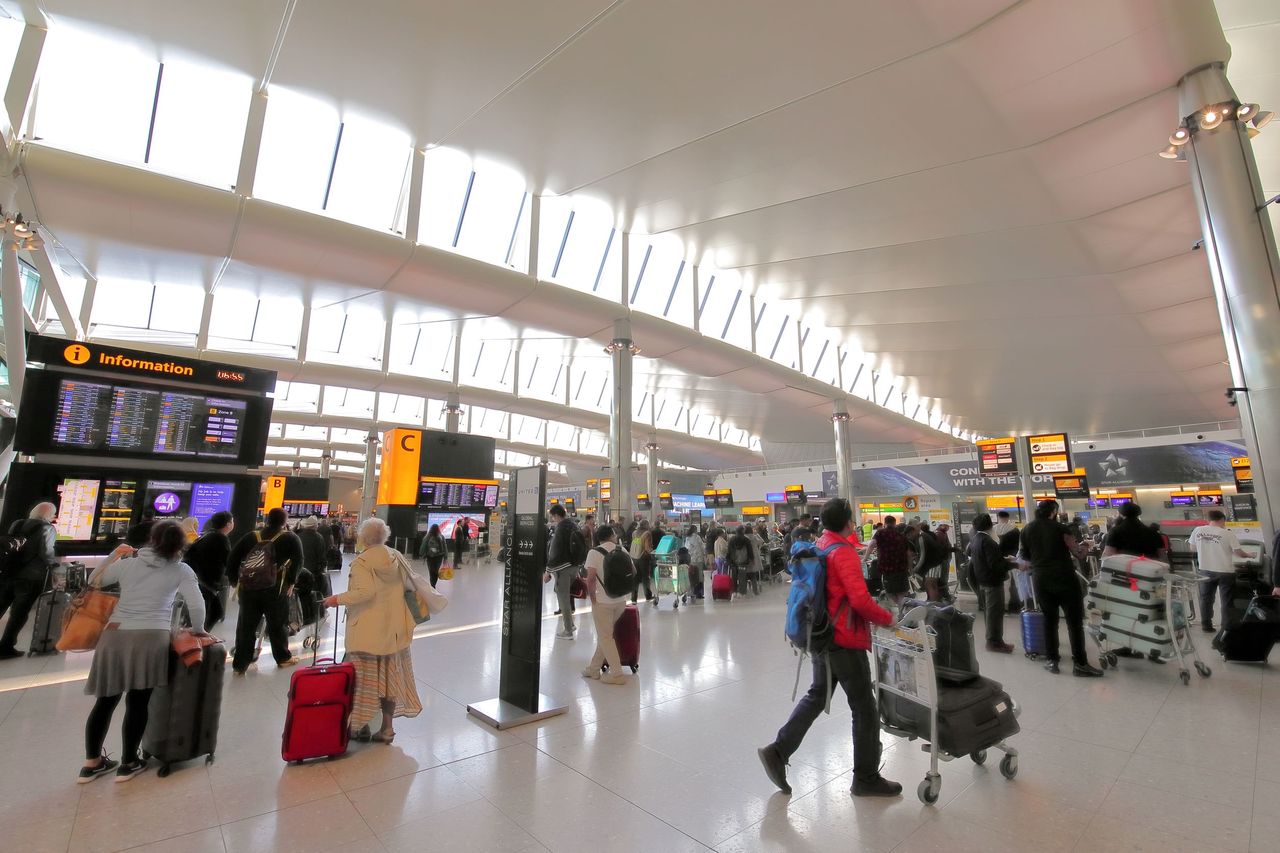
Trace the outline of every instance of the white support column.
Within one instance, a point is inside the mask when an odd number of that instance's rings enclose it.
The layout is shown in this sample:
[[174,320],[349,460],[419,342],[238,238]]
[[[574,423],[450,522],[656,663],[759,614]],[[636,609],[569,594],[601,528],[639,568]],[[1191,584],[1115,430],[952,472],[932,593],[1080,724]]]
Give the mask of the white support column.
[[849,501],[854,513],[855,524],[861,524],[860,515],[853,486],[853,471],[852,467],[853,451],[850,424],[850,417],[845,399],[833,400],[833,412],[831,416],[834,432],[836,459],[838,496]]
[[754,354],[758,354],[757,343],[757,319],[756,296],[752,293],[749,297],[748,305],[750,314],[749,322],[750,332],[750,351]]
[[540,210],[541,196],[531,193],[529,200],[529,229],[527,267],[527,274],[536,279],[539,275],[540,225]]
[[796,323],[797,355],[797,368],[800,373],[804,374],[804,352],[803,348],[804,344],[803,326],[802,321],[798,319]]
[[377,483],[375,474],[380,440],[372,428],[366,439],[366,456],[362,487],[362,495],[359,521],[363,521],[372,515],[375,504]]
[[50,255],[47,242],[41,241],[40,245],[29,253],[41,278],[41,282],[66,335],[77,340],[83,340],[84,332],[77,316],[70,311],[62,285],[61,270]]
[[701,302],[700,271],[698,265],[692,265],[692,317],[693,319],[692,326],[694,333],[700,333],[700,312]]
[[[630,234],[626,231],[620,231],[620,250],[621,254],[619,290],[619,303],[629,310],[630,278]],[[629,324],[628,325],[628,338],[630,337]]]
[[388,318],[384,323],[384,338],[382,350],[381,371],[384,376],[390,374],[390,359],[394,326],[392,319]]
[[268,100],[267,92],[265,86],[252,93],[235,187],[235,193],[244,197],[252,197],[265,122]]
[[633,499],[631,485],[632,449],[632,361],[635,351],[629,319],[615,320],[613,339],[608,348],[611,359],[612,398],[610,412],[610,447],[611,513],[620,521],[625,522],[632,511]]
[[425,170],[425,149],[415,147],[412,152],[412,157],[409,182],[407,210],[404,236],[411,241],[418,242],[418,236],[423,196],[423,185]]
[[647,456],[646,475],[646,489],[649,495],[650,501],[649,519],[651,524],[656,521],[660,511],[660,502],[658,496],[658,452],[661,448],[657,441],[657,433],[651,433],[648,441],[645,446]]
[[447,395],[446,406],[445,411],[446,431],[450,433],[458,433],[460,430],[460,419],[463,412],[460,401],[460,392],[457,390],[450,390]]
[[28,23],[24,26],[4,96],[4,104],[7,115],[7,126],[4,141],[7,148],[21,133],[35,85],[38,68],[47,32],[45,27]]
[[5,359],[8,371],[11,400],[16,407],[21,402],[26,364],[25,327],[26,311],[22,298],[16,243],[10,236],[4,235],[0,251],[0,307],[3,313],[3,327],[5,346]]
[[86,334],[90,326],[93,305],[96,297],[97,278],[86,271],[86,282],[79,315],[80,327],[85,330]]
[[309,346],[309,337],[312,315],[312,305],[310,296],[304,296],[303,311],[297,348],[297,360],[301,365],[306,363]]
[[[212,289],[212,282],[208,281],[205,285],[202,301],[200,324],[198,328],[196,344],[196,352],[201,355],[209,349],[209,337],[214,297],[214,293]],[[304,310],[304,330],[306,322],[305,309]]]
[[513,376],[512,387],[512,395],[517,401],[520,397],[520,386],[521,340],[516,340],[512,342],[511,363],[511,368]]

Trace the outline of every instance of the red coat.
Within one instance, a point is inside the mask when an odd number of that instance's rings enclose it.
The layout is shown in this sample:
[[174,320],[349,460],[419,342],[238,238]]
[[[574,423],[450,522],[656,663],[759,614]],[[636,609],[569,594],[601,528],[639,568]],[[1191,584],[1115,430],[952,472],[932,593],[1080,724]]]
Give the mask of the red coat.
[[838,547],[829,554],[827,568],[827,606],[835,631],[834,641],[837,647],[866,650],[871,648],[870,624],[891,625],[894,621],[893,615],[874,601],[867,589],[861,566],[856,537],[848,538],[827,530],[817,542],[819,549],[838,543],[848,543],[849,547]]

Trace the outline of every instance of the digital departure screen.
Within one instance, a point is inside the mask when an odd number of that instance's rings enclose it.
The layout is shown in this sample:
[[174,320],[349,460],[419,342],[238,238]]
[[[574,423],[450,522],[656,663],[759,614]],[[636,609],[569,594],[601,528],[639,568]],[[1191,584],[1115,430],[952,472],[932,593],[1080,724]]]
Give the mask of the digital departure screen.
[[103,484],[101,505],[97,527],[97,538],[123,538],[130,525],[135,505],[137,482],[130,480],[106,480]]
[[496,507],[499,485],[494,481],[467,482],[439,479],[430,479],[419,482],[418,505],[431,508],[438,507]]
[[247,405],[243,401],[62,379],[59,385],[53,432],[54,444],[86,449],[105,449],[175,455],[234,458],[238,455]]
[[58,489],[58,508],[55,526],[57,538],[65,540],[87,540],[91,538],[101,482],[95,479],[65,479]]

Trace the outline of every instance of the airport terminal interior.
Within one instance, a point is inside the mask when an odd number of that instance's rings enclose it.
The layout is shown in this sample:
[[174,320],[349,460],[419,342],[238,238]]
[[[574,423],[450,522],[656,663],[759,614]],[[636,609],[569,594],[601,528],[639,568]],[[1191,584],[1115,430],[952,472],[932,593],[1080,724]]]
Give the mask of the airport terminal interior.
[[549,0],[545,2],[0,0],[0,851],[949,851],[1278,851],[1280,843],[1280,670],[1267,662],[1280,633],[1280,273],[1280,72],[1278,0]]

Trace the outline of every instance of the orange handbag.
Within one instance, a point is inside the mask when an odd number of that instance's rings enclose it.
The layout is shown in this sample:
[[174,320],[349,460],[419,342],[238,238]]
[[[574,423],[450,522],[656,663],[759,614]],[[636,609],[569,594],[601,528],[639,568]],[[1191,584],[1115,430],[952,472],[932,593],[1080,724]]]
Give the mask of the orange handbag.
[[187,629],[183,629],[174,633],[172,640],[172,648],[175,654],[188,669],[200,664],[203,658],[203,648],[219,643],[219,639],[211,635],[197,636]]
[[119,600],[119,596],[90,586],[78,594],[69,602],[63,616],[61,636],[56,644],[57,650],[65,652],[94,650]]

